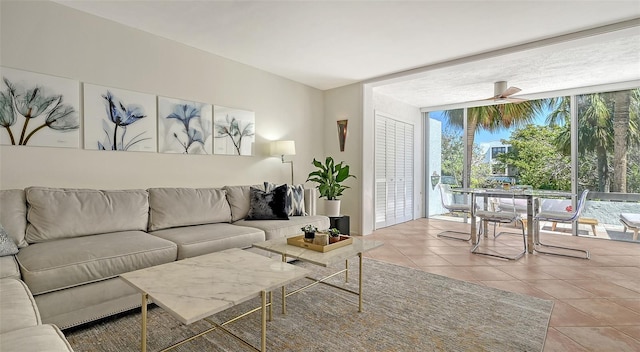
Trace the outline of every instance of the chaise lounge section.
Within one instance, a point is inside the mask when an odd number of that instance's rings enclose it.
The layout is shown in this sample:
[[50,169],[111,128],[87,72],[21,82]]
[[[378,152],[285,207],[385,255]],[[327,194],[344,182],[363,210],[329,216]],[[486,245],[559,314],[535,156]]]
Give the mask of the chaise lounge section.
[[63,334],[55,325],[42,324],[37,306],[33,297],[25,283],[13,278],[0,279],[0,309],[2,313],[0,317],[0,351],[7,352],[39,352],[43,351],[56,352],[66,352],[73,351]]

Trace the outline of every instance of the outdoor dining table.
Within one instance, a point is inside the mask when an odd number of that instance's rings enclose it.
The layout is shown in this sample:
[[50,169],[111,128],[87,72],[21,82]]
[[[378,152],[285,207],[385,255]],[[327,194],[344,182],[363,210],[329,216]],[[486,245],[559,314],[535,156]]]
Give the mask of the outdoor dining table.
[[[513,188],[509,189],[495,189],[473,188],[453,188],[452,191],[457,193],[470,194],[471,198],[471,204],[474,205],[478,196],[484,197],[484,207],[487,207],[489,197],[496,198],[526,199],[527,205],[526,219],[527,249],[528,253],[533,253],[534,249],[534,243],[539,243],[539,232],[534,230],[534,225],[533,220],[539,207],[539,198],[543,197],[556,198],[572,198],[576,194],[569,192],[561,191],[539,190]],[[471,226],[471,240],[473,245],[478,243],[476,220],[475,211],[475,206],[471,206],[470,218]],[[488,234],[485,229],[485,236]]]

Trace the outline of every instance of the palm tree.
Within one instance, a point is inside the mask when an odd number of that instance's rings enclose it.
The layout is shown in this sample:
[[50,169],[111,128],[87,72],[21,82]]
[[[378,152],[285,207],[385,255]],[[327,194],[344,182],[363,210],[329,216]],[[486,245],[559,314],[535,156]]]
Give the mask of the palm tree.
[[[548,104],[543,100],[534,100],[518,103],[511,103],[468,108],[467,113],[466,153],[468,157],[466,160],[466,173],[465,178],[469,177],[471,169],[474,142],[476,134],[482,131],[496,132],[513,127],[522,127],[533,122],[537,114],[542,112]],[[452,125],[463,128],[463,110],[461,109],[443,111],[444,114]]]
[[[624,91],[611,93],[599,93],[577,96],[578,149],[579,155],[583,158],[589,153],[595,153],[597,174],[597,187],[599,192],[608,192],[612,190],[618,192],[627,192],[627,161],[628,147],[640,145],[640,135],[638,126],[637,107],[640,103],[640,89]],[[550,99],[549,105],[553,110],[547,117],[547,123],[551,125],[565,125],[556,142],[557,147],[566,155],[570,155],[571,132],[570,123],[570,100],[567,96],[558,98]],[[610,157],[613,150],[613,167],[614,179],[612,184],[610,177]]]
[[614,151],[613,169],[614,173],[613,187],[612,191],[617,192],[627,192],[627,165],[628,141],[630,118],[630,110],[631,90],[614,92],[613,97],[614,102],[613,121]]
[[[601,94],[577,95],[578,127],[578,151],[580,156],[591,152],[595,153],[597,160],[598,190],[602,192],[608,192],[610,184],[609,175],[608,152],[613,144],[612,128],[609,108],[606,98]],[[570,101],[569,97],[552,98],[548,105],[555,108],[547,118],[547,124],[552,125],[564,125],[564,128],[556,140],[557,147],[566,155],[571,155],[571,130]]]

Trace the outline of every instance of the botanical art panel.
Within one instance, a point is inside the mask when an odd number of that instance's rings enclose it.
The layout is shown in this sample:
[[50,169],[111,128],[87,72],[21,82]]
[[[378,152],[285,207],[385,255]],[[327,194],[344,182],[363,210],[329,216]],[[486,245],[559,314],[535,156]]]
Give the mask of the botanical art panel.
[[212,105],[202,103],[162,97],[158,97],[158,133],[159,151],[165,153],[200,154],[212,154]]
[[104,150],[156,152],[157,148],[156,130],[157,124],[156,99],[154,95],[107,87],[89,84],[84,84],[84,149]]
[[0,144],[9,145],[40,146],[74,148],[78,148],[80,141],[80,120],[79,113],[80,101],[79,82],[69,79],[34,73],[10,68],[0,67],[2,82],[0,86]]
[[219,106],[214,106],[214,154],[241,155],[252,155],[252,151],[255,140],[255,112]]

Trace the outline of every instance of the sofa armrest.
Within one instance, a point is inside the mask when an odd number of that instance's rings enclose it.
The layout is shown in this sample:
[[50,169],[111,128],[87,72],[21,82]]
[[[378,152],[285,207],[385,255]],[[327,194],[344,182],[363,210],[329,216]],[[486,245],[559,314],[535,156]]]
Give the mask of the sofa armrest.
[[41,318],[35,301],[30,291],[23,281],[12,279],[2,279],[0,282],[0,313],[0,334],[15,330],[36,326],[41,324]]
[[0,279],[11,278],[20,280],[21,276],[16,258],[14,255],[0,257]]
[[311,216],[316,215],[317,211],[317,203],[318,193],[316,188],[310,188],[312,189],[305,188],[304,193],[305,210],[307,214]]

